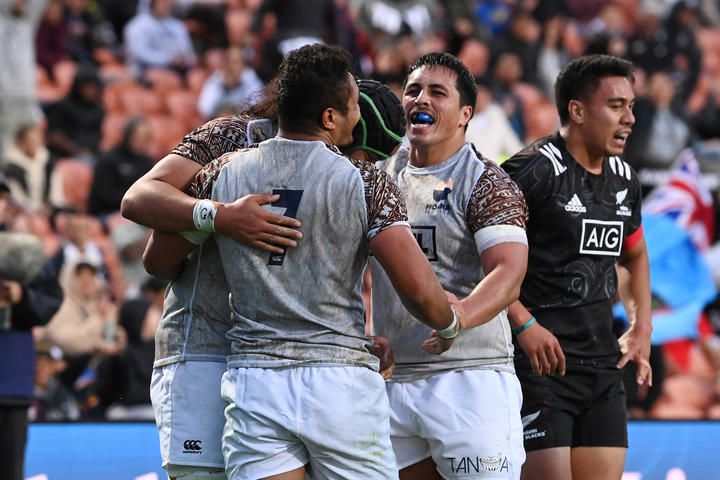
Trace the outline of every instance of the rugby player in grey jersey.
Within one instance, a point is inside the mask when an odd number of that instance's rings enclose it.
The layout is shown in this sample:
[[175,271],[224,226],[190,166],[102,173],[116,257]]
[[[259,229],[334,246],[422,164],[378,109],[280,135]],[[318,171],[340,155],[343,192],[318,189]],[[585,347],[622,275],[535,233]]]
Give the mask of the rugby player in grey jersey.
[[[223,411],[225,404],[220,397],[219,386],[229,348],[225,333],[231,326],[227,298],[228,290],[214,241],[208,240],[182,263],[193,245],[181,240],[184,249],[177,258],[178,262],[169,269],[162,267],[172,255],[167,247],[154,258],[152,254],[146,258],[155,273],[173,279],[166,296],[164,313],[158,329],[152,394],[161,441],[163,463],[172,478],[224,478],[222,454],[219,444],[224,420]],[[159,209],[158,218],[164,218],[162,210],[172,203],[172,197],[163,195],[159,203],[151,196],[145,199],[146,192],[154,193],[153,182],[165,180],[164,173],[175,173],[177,169],[192,171],[224,153],[274,135],[277,110],[277,84],[274,80],[266,90],[264,100],[240,114],[212,120],[186,136],[177,148],[157,166],[160,171],[155,178],[152,172],[128,193],[132,200],[131,205],[148,204],[141,213],[146,222]],[[360,80],[360,106],[363,117],[353,132],[353,144],[347,149],[356,157],[371,161],[387,157],[395,151],[404,133],[405,121],[400,102],[387,87],[371,80]],[[392,353],[385,339],[372,336],[373,343],[369,347],[380,359],[381,373],[385,378],[392,374]],[[197,412],[204,412],[202,422],[190,420],[198,418]],[[198,445],[199,449],[188,449],[187,445]],[[183,184],[191,181],[176,176]],[[198,167],[183,164],[194,161]],[[180,191],[174,197],[183,201]],[[274,216],[262,209],[262,215]],[[218,395],[209,395],[214,390]]]
[[396,368],[393,378],[386,384],[391,408],[391,437],[402,480],[490,478],[518,479],[524,458],[520,412],[521,390],[513,368],[513,348],[506,307],[517,298],[527,263],[526,207],[520,190],[495,163],[482,157],[465,138],[465,127],[472,116],[476,93],[475,82],[465,66],[450,54],[433,53],[422,56],[411,65],[401,99],[407,116],[409,148],[403,147],[381,167],[397,182],[407,200],[409,224],[445,290],[462,299],[460,305],[467,318],[451,350],[440,356],[431,356],[413,346],[428,335],[429,328],[417,323],[388,286],[387,277],[372,260],[372,310],[375,333],[387,337],[394,349]]
[[[217,237],[231,291],[234,326],[229,334],[233,347],[222,389],[229,404],[224,444],[227,474],[232,478],[262,478],[282,474],[282,478],[303,478],[308,463],[312,478],[396,478],[397,474],[387,434],[387,405],[380,376],[366,373],[375,369],[377,360],[367,354],[360,290],[361,277],[369,248],[386,270],[409,309],[430,325],[444,328],[438,335],[444,339],[460,329],[429,266],[404,221],[404,204],[393,182],[369,164],[340,157],[333,144],[350,142],[357,117],[357,87],[350,77],[347,54],[339,49],[316,45],[290,54],[281,68],[280,135],[250,150],[222,157],[204,169],[193,186],[199,196],[220,200],[234,199],[247,189],[281,186],[281,206],[304,219],[306,235],[298,247],[282,255],[262,255],[221,235]],[[434,339],[423,346],[434,353],[445,351],[451,341]],[[298,407],[306,412],[302,419],[295,417]],[[359,397],[353,393],[359,389],[365,392]],[[333,410],[324,408],[332,401]]]

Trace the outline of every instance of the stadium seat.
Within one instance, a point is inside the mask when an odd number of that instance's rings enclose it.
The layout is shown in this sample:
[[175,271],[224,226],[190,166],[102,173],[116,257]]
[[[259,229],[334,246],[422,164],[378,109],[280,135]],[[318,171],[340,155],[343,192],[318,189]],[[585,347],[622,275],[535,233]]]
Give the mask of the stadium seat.
[[198,94],[189,90],[176,90],[167,93],[165,97],[166,107],[170,115],[182,120],[186,125],[189,124],[198,117],[197,106]]
[[102,79],[106,84],[110,84],[120,82],[126,83],[135,80],[132,74],[125,65],[118,63],[108,63],[100,66],[99,73]]
[[182,89],[183,87],[183,79],[178,73],[172,70],[161,68],[148,68],[144,74],[144,78],[152,84],[152,89],[157,92],[163,94],[173,90]]
[[63,188],[63,193],[65,200],[65,206],[72,207],[81,212],[87,212],[87,202],[93,178],[93,169],[91,165],[85,162],[77,160],[73,158],[62,158],[54,165],[54,172],[60,176]]
[[173,115],[155,115],[147,117],[153,129],[154,140],[151,155],[154,159],[160,159],[172,151],[189,131],[185,123],[177,120]]
[[143,115],[150,116],[164,113],[165,109],[164,99],[160,94],[153,90],[144,88],[139,86],[129,87],[122,93],[121,102],[126,113],[133,115]]

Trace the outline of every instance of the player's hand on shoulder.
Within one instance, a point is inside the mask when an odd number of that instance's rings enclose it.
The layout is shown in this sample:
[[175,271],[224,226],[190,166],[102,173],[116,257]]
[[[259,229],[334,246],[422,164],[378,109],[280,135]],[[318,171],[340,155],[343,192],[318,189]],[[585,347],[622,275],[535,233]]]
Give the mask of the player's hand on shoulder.
[[519,344],[530,360],[533,372],[537,375],[553,375],[557,373],[561,375],[565,374],[566,363],[564,354],[556,337],[548,330],[541,325],[537,321],[520,332],[516,336]]
[[370,353],[376,356],[380,359],[380,373],[384,380],[389,380],[392,376],[395,368],[394,355],[389,340],[381,336],[370,336],[374,343],[368,347]]
[[284,247],[297,247],[297,240],[302,239],[302,233],[296,229],[300,227],[301,223],[293,218],[272,213],[263,208],[262,205],[274,203],[279,199],[279,195],[261,194],[252,194],[243,197],[231,203],[226,203],[218,210],[215,220],[215,229],[220,232],[247,246],[277,253],[283,253]]

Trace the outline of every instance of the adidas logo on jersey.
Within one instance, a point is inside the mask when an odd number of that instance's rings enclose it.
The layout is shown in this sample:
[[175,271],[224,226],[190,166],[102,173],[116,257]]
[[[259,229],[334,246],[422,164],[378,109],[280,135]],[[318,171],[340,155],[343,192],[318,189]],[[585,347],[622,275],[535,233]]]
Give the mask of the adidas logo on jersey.
[[587,210],[580,200],[576,193],[564,207],[566,211],[576,213],[585,213]]

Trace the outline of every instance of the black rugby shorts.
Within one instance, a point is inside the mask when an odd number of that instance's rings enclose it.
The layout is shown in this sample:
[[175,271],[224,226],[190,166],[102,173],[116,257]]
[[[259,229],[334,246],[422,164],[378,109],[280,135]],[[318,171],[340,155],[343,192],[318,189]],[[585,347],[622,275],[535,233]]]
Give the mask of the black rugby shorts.
[[626,401],[626,396],[622,381],[623,371],[612,366],[567,365],[565,376],[536,376],[528,367],[516,364],[516,371],[522,387],[523,403],[521,412],[524,431],[524,444],[526,452],[556,447],[628,447]]

